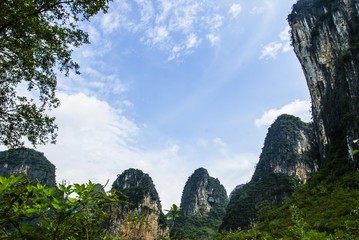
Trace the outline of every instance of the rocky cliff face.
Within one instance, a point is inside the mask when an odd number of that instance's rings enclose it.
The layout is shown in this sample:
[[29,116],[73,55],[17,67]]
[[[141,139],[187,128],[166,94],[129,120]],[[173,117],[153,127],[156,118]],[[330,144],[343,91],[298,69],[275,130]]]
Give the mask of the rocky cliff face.
[[254,174],[252,180],[256,181],[256,180],[260,179],[263,173],[270,173],[281,174],[296,179],[300,184],[305,183],[310,177],[313,172],[317,170],[317,163],[312,157],[308,155],[312,145],[313,135],[312,124],[303,122],[298,118],[287,114],[283,114],[277,118],[277,119],[268,130],[265,140],[261,155]]
[[49,187],[56,187],[55,172],[55,166],[51,162],[47,160],[44,154],[31,149],[20,149],[18,150],[6,151],[0,152],[0,176],[4,176],[7,177],[11,175],[23,175],[27,176],[30,180],[34,181],[38,181],[42,184],[45,184]]
[[221,229],[229,230],[246,229],[251,228],[256,220],[257,211],[256,206],[264,200],[271,205],[281,205],[285,197],[291,195],[294,189],[297,184],[305,183],[312,173],[316,171],[316,163],[310,155],[311,141],[313,133],[311,124],[302,122],[299,118],[289,115],[280,115],[268,130],[263,149],[251,181],[233,192],[224,217]]
[[111,211],[110,228],[113,235],[124,238],[122,239],[141,239],[146,240],[159,239],[159,237],[168,235],[167,223],[163,213],[159,197],[152,180],[149,175],[144,173],[140,170],[134,169],[128,169],[118,176],[112,186],[112,189],[118,191],[118,198],[128,204],[122,204],[120,208],[112,208]]
[[219,180],[210,176],[207,170],[203,168],[199,168],[188,178],[183,191],[181,201],[181,209],[180,213],[182,217],[176,219],[173,231],[176,239],[207,239],[215,234],[222,221],[228,201],[227,193],[224,187],[220,184]]
[[358,169],[358,162],[352,154],[354,146],[353,140],[359,137],[358,112],[359,102],[359,2],[355,0],[299,0],[293,7],[292,13],[288,16],[288,20],[292,30],[292,40],[295,52],[302,66],[310,92],[312,103],[312,110],[315,133],[319,147],[321,159],[321,164],[325,162],[332,148],[343,150],[353,169]]
[[210,212],[213,207],[223,204],[227,201],[227,194],[225,188],[220,184],[219,180],[209,176],[208,171],[203,168],[199,168],[190,176],[185,185],[182,196],[181,201],[181,206],[183,215],[188,216],[194,215],[198,214],[202,216],[206,216]]

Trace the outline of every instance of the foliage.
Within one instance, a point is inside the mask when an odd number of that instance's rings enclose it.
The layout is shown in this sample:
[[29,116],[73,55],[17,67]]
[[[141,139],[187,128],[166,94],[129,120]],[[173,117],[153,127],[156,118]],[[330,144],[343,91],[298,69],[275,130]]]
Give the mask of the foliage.
[[181,208],[180,208],[175,204],[174,203],[170,209],[171,210],[164,210],[168,212],[166,215],[167,221],[169,221],[171,224],[170,230],[169,231],[170,236],[172,232],[177,218],[182,217],[180,214],[180,212]]
[[[265,216],[258,216],[259,208],[265,207],[261,201],[265,201],[270,205],[281,205],[286,197],[291,195],[300,181],[293,176],[289,176],[289,172],[294,172],[298,163],[305,164],[310,168],[314,169],[314,160],[308,152],[298,154],[298,142],[303,141],[303,135],[310,140],[313,136],[312,124],[303,122],[297,117],[285,114],[278,117],[268,130],[262,152],[251,181],[239,189],[233,192],[225,215],[220,230],[234,231],[237,230],[246,230],[252,228],[257,221]],[[279,171],[274,169],[276,165],[279,167]]]
[[171,236],[176,239],[209,239],[217,234],[218,229],[222,222],[222,218],[225,212],[225,208],[227,204],[227,201],[219,205],[212,207],[208,215],[202,216],[201,214],[182,216],[176,220],[176,225],[175,223],[172,233],[171,231]]
[[313,8],[323,8],[324,6],[327,7],[331,5],[336,1],[334,0],[299,0],[293,5],[292,9],[292,13],[295,12],[297,12],[304,9]]
[[[282,174],[268,173],[263,173],[261,178],[256,181],[252,181],[247,184],[233,193],[231,200],[229,204],[221,226],[220,225],[220,230],[236,231],[237,230],[247,230],[253,227],[257,221],[258,210],[264,210],[265,206],[265,199],[269,205],[269,201],[278,205],[283,201],[285,197],[293,193],[296,186],[293,182],[291,178]],[[258,218],[265,218],[265,216],[261,216]]]
[[[110,0],[94,0],[90,1],[76,0],[61,1],[57,0],[1,0],[0,5],[0,143],[12,148],[17,148],[23,146],[25,137],[34,145],[55,141],[57,127],[54,122],[54,118],[47,115],[47,111],[59,106],[59,101],[55,95],[57,80],[55,66],[67,76],[71,69],[78,73],[79,65],[71,59],[72,47],[78,47],[85,43],[89,43],[87,33],[77,27],[80,21],[88,20],[100,11],[106,12]],[[28,97],[18,94],[19,88],[24,88],[25,86],[33,97]]]
[[[177,219],[172,231],[171,232],[171,236],[177,239],[207,239],[210,237],[215,235],[222,221],[223,216],[225,212],[225,209],[228,203],[228,197],[225,188],[220,184],[219,180],[209,176],[208,171],[203,168],[199,168],[188,178],[183,191],[181,202],[181,209],[180,213],[182,217]],[[201,203],[197,199],[203,196],[197,196],[198,192],[204,192],[208,194],[206,200]],[[209,208],[210,212],[204,212],[198,211],[198,208],[202,208],[203,203],[205,208]]]
[[152,201],[156,201],[159,205],[158,207],[160,208],[160,200],[156,189],[150,176],[144,173],[140,170],[131,168],[126,170],[121,174],[117,178],[113,184],[111,188],[124,194],[118,196],[121,200],[127,201],[135,208],[142,203],[145,196],[149,195]]
[[[163,213],[159,197],[156,189],[150,176],[144,173],[140,170],[131,168],[126,170],[121,174],[117,178],[113,184],[112,189],[118,192],[118,199],[128,203],[115,210],[116,214],[114,214],[115,221],[120,222],[122,226],[119,226],[121,234],[124,235],[124,239],[142,239],[143,234],[148,233],[147,229],[156,225],[160,230],[165,232],[167,228],[167,223],[166,218]],[[147,222],[151,220],[151,224]]]
[[[181,208],[183,208],[182,212],[186,213],[192,211],[193,206],[196,202],[196,195],[197,189],[201,188],[204,186],[206,187],[205,190],[212,193],[212,197],[217,200],[218,203],[221,203],[227,201],[227,193],[225,189],[221,184],[219,180],[209,176],[208,171],[204,168],[199,168],[189,177],[183,190],[181,201]],[[209,189],[213,189],[212,191]],[[204,183],[209,182],[206,184]]]
[[173,204],[170,210],[164,210],[168,212],[167,216],[167,220],[172,220],[174,222],[176,218],[181,217],[180,212],[181,208],[177,208],[179,207],[175,204]]
[[[6,165],[6,168],[0,168],[0,175],[7,177],[11,175],[16,173],[18,175],[24,174],[31,180],[38,180],[41,184],[45,184],[49,187],[53,187],[56,186],[55,173],[55,166],[45,157],[43,153],[38,152],[32,149],[22,148],[24,149],[19,149],[0,152],[0,164]],[[25,173],[23,172],[19,172],[19,170],[26,170],[23,166],[27,166],[31,169]]]
[[[322,170],[313,176],[306,185],[300,186],[294,193],[291,198],[287,199],[281,207],[269,210],[265,219],[256,227],[261,231],[265,231],[278,238],[286,236],[290,239],[330,239],[354,239],[359,238],[358,212],[357,211],[359,204],[359,173],[351,171],[341,174],[342,170],[329,172]],[[324,238],[304,238],[308,233],[319,236],[327,236]]]
[[217,235],[214,239],[218,240],[225,239],[272,239],[295,240],[346,240],[359,239],[359,172],[348,171],[340,176],[322,176],[320,171],[312,177],[307,184],[299,186],[291,197],[286,199],[283,205],[279,207],[275,206],[271,206],[265,201],[257,206],[258,213],[254,228],[237,232],[223,232]]
[[114,192],[106,193],[101,185],[95,185],[89,181],[89,184],[59,185],[59,189],[54,187],[48,188],[44,185],[38,183],[34,185],[24,176],[15,177],[12,175],[8,178],[0,176],[0,239],[36,239],[40,240],[57,239],[108,239],[112,237],[107,233],[105,222],[109,214],[105,209],[109,206],[119,202]]

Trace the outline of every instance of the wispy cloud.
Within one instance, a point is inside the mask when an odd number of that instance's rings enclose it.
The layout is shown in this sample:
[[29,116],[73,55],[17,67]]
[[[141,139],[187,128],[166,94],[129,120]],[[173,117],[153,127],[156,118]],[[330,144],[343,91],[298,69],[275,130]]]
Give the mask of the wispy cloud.
[[294,115],[299,117],[304,121],[310,121],[311,117],[310,111],[311,105],[310,101],[300,100],[296,100],[278,109],[271,109],[265,112],[261,117],[261,118],[255,120],[255,125],[258,127],[267,126],[273,123],[278,116],[282,114],[289,114]]
[[231,5],[231,6],[228,12],[228,14],[229,14],[234,18],[238,17],[238,16],[242,11],[242,6],[239,4],[235,4]]
[[260,58],[261,59],[265,58],[266,57],[270,57],[275,58],[277,56],[278,52],[284,44],[276,42],[272,42],[263,47],[262,52]]
[[220,37],[214,34],[207,34],[206,37],[211,43],[212,46],[221,39],[220,38]]
[[[134,1],[126,0],[117,0],[112,3],[109,9],[109,13],[102,16],[100,20],[101,31],[105,34],[110,34],[116,31],[125,30],[130,32],[139,36],[139,40],[144,44],[158,49],[169,55],[168,60],[174,60],[186,55],[191,54],[204,40],[208,40],[212,47],[219,39],[219,30],[225,20],[238,17],[242,10],[242,6],[237,3],[231,4],[228,11],[228,3],[224,4],[216,4],[215,8],[212,1],[182,0],[178,1],[166,0],[161,0],[157,1],[151,0],[138,0]],[[188,45],[192,50],[188,52]]]
[[59,133],[57,145],[38,146],[38,150],[44,152],[46,157],[56,166],[57,183],[61,183],[63,179],[70,183],[83,183],[89,181],[104,184],[109,180],[109,188],[118,174],[129,168],[135,168],[140,169],[151,176],[159,193],[163,208],[167,209],[174,203],[179,204],[183,188],[186,181],[197,167],[206,167],[212,176],[220,179],[230,192],[238,183],[249,181],[258,158],[256,154],[239,154],[231,152],[225,141],[219,137],[206,140],[199,140],[195,147],[205,148],[214,153],[205,163],[201,159],[197,163],[193,158],[192,154],[189,150],[188,144],[181,144],[173,142],[169,142],[160,147],[149,150],[140,149],[137,145],[137,140],[140,136],[143,129],[124,115],[122,109],[115,109],[105,102],[81,93],[71,95],[60,92],[58,96],[63,104],[53,112],[59,126]]
[[253,7],[250,12],[250,14],[255,15],[256,14],[260,14],[264,12],[265,10],[265,8],[263,7]]
[[290,39],[290,26],[287,26],[280,34],[279,36],[281,40],[284,44],[283,48],[282,49],[283,52],[287,52],[291,50]]
[[[225,185],[227,190],[227,194],[229,195],[231,191],[235,188],[236,185],[241,184],[247,183],[251,178],[254,171],[254,168],[257,163],[259,158],[257,154],[251,153],[239,153],[235,154],[228,154],[221,158],[218,158],[218,160],[213,162],[210,167],[208,167],[209,174],[214,177],[220,177],[221,184]],[[233,179],[237,179],[234,183]]]
[[71,183],[82,183],[90,180],[97,183],[105,184],[107,180],[110,180],[109,188],[117,175],[129,168],[138,168],[149,174],[154,180],[162,201],[167,207],[179,199],[182,191],[181,187],[189,175],[189,170],[185,170],[188,166],[183,164],[183,159],[179,158],[180,145],[171,143],[160,148],[147,151],[136,148],[136,141],[141,133],[141,128],[123,114],[124,109],[115,109],[105,102],[81,93],[70,95],[60,92],[58,96],[61,102],[61,106],[53,111],[59,125],[58,140],[56,145],[39,146],[38,150],[44,152],[46,157],[56,166],[57,183],[61,183],[63,179]]
[[219,150],[222,154],[226,154],[228,152],[227,148],[227,144],[220,138],[216,137],[218,138],[213,139],[213,142],[215,145]]
[[276,58],[276,57],[280,50],[282,50],[283,53],[285,53],[291,50],[290,39],[289,30],[290,32],[290,28],[288,25],[279,35],[279,37],[280,41],[275,42],[271,42],[263,47],[260,59],[267,58]]

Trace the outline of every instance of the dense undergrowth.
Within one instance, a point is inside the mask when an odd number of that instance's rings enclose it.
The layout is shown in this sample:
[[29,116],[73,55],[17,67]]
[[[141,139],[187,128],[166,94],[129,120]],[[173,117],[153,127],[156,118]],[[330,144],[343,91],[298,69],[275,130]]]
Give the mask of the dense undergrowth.
[[[321,169],[309,179],[308,183],[297,187],[292,196],[285,199],[284,204],[279,207],[269,205],[266,201],[258,205],[258,211],[257,220],[254,224],[252,229],[245,231],[231,233],[225,232],[219,234],[214,239],[218,240],[223,239],[291,239],[295,240],[306,239],[310,240],[321,239],[359,239],[359,172],[351,169],[344,151],[337,151],[333,148],[328,157],[328,161],[322,165]],[[337,149],[344,149],[339,146]]]

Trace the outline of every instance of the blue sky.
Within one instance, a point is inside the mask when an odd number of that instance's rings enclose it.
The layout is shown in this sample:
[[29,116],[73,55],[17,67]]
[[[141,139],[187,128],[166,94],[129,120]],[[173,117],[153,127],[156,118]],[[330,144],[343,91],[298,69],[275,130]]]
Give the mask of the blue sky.
[[110,6],[108,14],[100,14],[88,22],[80,25],[90,34],[91,44],[74,50],[73,58],[81,65],[81,75],[58,76],[58,95],[62,105],[51,113],[58,118],[59,131],[58,144],[38,147],[57,168],[57,181],[67,180],[71,183],[91,181],[104,184],[108,179],[111,185],[118,174],[131,167],[140,169],[151,176],[159,193],[164,210],[174,203],[178,205],[186,179],[199,167],[205,167],[213,177],[218,178],[230,193],[236,185],[249,181],[257,163],[268,127],[280,113],[294,114],[310,122],[310,97],[300,65],[289,43],[288,26],[286,18],[294,1],[282,0],[115,0]]

